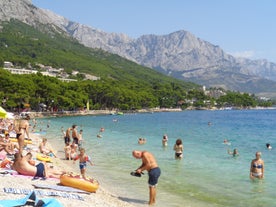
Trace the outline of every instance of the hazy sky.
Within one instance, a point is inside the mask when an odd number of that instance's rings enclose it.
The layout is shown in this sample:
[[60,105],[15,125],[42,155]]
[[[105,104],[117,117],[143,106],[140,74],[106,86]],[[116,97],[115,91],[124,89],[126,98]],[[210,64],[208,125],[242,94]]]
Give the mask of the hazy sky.
[[221,47],[224,51],[233,55],[245,57],[253,59],[266,59],[276,63],[276,0],[33,0],[33,4],[40,8],[48,9],[70,20],[80,23],[108,32],[123,33],[133,38],[147,34],[164,35],[181,30],[185,30],[190,32],[199,38]]

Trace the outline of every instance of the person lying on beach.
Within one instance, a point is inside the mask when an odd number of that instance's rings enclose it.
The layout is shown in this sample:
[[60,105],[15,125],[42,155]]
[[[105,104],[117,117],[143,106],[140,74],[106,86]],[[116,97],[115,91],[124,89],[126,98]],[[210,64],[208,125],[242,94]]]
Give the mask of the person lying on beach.
[[55,157],[57,157],[53,151],[53,150],[48,147],[47,144],[47,138],[43,138],[41,143],[39,145],[39,152],[49,156],[53,156],[52,155]]
[[75,161],[79,159],[79,165],[81,174],[84,179],[86,179],[85,172],[86,174],[86,170],[87,162],[89,162],[92,167],[93,165],[93,163],[91,161],[89,156],[85,154],[85,149],[83,148],[80,149],[80,154],[76,156],[78,157],[74,158],[74,162],[73,163],[75,163]]
[[5,151],[6,151],[8,155],[14,155],[19,149],[19,147],[17,143],[14,143],[9,140],[6,144],[5,147]]
[[23,175],[32,176],[35,178],[39,177],[44,178],[60,178],[60,174],[61,175],[65,172],[60,172],[47,167],[46,163],[44,163],[40,162],[40,163],[34,166],[33,165],[29,163],[30,159],[30,155],[24,156],[18,153],[17,152],[14,156],[14,162],[12,166],[12,169],[18,172],[19,174]]

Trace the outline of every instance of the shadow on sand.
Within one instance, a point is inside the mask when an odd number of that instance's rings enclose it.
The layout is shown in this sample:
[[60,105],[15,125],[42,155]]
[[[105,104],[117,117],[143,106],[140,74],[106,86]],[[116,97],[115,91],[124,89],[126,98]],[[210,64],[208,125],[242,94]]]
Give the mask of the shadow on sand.
[[119,196],[118,199],[119,199],[126,202],[140,204],[147,204],[148,202],[144,200],[142,200],[130,198],[123,197]]

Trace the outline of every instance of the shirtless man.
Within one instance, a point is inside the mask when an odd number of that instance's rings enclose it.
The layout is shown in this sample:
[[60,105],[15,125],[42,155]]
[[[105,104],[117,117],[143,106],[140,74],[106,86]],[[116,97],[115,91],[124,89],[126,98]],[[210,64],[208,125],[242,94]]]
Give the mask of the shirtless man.
[[12,166],[12,169],[17,171],[19,174],[32,176],[37,177],[47,177],[47,169],[43,163],[40,163],[36,166],[30,165],[28,161],[29,161],[29,156],[26,156],[22,157],[21,154],[17,153],[14,155],[15,159],[14,162]]
[[65,145],[66,143],[70,143],[71,139],[70,132],[72,129],[70,126],[66,131],[64,138]]
[[148,182],[149,186],[149,205],[154,205],[156,201],[156,188],[158,181],[159,176],[161,175],[161,171],[154,157],[150,152],[144,151],[140,151],[134,150],[132,153],[133,157],[134,157],[137,159],[142,159],[142,164],[135,172],[140,174],[145,170],[149,171],[148,172],[149,178]]
[[19,154],[21,154],[22,155],[24,144],[25,146],[24,142],[26,134],[29,140],[30,139],[29,130],[29,124],[30,116],[28,115],[26,115],[25,119],[21,120],[17,123],[18,126],[16,128],[16,137],[18,141],[19,149]]
[[14,155],[15,159],[13,165],[12,164],[12,169],[16,171],[20,174],[23,175],[34,176],[35,178],[38,177],[46,178],[50,177],[55,178],[60,178],[60,176],[62,173],[63,172],[59,172],[47,167],[47,165],[43,163],[40,163],[35,166],[34,166],[29,163],[30,157],[29,155],[23,156],[22,158],[21,154],[17,153]]
[[72,135],[73,141],[77,146],[79,143],[78,134],[77,129],[77,125],[72,125]]

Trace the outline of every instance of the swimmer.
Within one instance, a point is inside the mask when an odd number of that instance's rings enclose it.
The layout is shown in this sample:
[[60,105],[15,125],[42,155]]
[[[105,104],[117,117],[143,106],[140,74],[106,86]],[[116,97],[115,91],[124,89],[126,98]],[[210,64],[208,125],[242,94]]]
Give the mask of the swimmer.
[[223,144],[230,145],[232,144],[226,139],[224,139]]
[[233,155],[233,157],[239,156],[239,153],[237,149],[235,148],[232,153],[228,148],[228,154],[229,154]]
[[144,144],[143,138],[139,138],[138,140],[138,144]]
[[271,150],[272,148],[272,146],[268,143],[267,142],[266,146],[268,150]]
[[165,148],[168,144],[167,141],[168,143],[168,138],[167,134],[164,134],[162,140],[162,144]]

